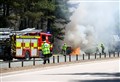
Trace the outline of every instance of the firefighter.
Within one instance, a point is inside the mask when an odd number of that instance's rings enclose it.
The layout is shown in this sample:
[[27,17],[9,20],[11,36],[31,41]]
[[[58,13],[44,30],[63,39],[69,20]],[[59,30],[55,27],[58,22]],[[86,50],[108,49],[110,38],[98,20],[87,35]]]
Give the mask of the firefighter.
[[44,59],[43,64],[47,64],[46,63],[47,60],[49,64],[50,61],[49,58],[50,56],[48,55],[52,54],[50,52],[50,44],[48,44],[45,40],[44,43],[42,45],[42,53],[44,57],[43,59],[43,61]]
[[62,47],[62,54],[65,55],[66,55],[66,52],[67,46],[65,42],[64,45]]
[[101,44],[101,48],[102,54],[105,54],[104,49],[105,51],[105,48],[103,44]]

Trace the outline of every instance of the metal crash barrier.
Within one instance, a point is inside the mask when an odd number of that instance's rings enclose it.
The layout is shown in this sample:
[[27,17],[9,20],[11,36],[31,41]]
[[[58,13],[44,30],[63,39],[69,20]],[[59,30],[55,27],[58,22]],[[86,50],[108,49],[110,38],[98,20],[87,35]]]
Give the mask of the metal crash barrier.
[[[105,59],[110,58],[116,58],[120,57],[119,53],[120,54],[119,52],[110,53],[109,51],[109,53],[105,54],[107,53],[103,54],[99,53],[101,54],[98,54],[94,53],[96,54],[88,54],[74,55],[64,55],[58,54],[60,55],[54,55],[51,57],[50,58],[50,63],[46,63],[49,64],[56,64],[61,63],[65,62],[63,63],[68,62],[79,61],[92,60],[103,59],[107,58]],[[8,68],[19,67],[30,66],[34,66],[38,65],[43,64],[43,59],[37,58],[33,58],[30,60],[24,60],[22,59],[20,60],[6,61],[1,62],[1,68]]]

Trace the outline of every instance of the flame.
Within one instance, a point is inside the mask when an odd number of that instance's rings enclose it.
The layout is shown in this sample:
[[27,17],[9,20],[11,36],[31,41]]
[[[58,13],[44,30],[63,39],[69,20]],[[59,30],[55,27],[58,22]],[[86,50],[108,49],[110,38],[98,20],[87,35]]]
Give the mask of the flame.
[[79,47],[74,49],[73,49],[71,54],[69,55],[80,55],[80,48]]

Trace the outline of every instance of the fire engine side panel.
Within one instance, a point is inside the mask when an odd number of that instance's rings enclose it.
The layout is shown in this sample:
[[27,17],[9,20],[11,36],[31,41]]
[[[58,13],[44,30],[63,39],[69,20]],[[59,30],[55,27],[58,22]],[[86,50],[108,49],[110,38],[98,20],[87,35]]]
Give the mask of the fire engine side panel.
[[38,56],[38,39],[31,39],[31,45],[32,43],[31,48],[31,56],[33,57]]
[[23,45],[21,45],[22,43],[22,39],[16,39],[16,56],[22,56],[22,50],[23,50],[21,46]]
[[30,57],[39,57],[39,55],[41,48],[42,40],[43,42],[42,37],[44,35],[45,36],[45,40],[49,43],[50,43],[48,37],[52,35],[41,34],[39,35],[41,36],[17,36],[16,39],[16,53],[15,57],[17,57],[24,58],[26,54],[27,56],[29,54]]
[[25,43],[25,44],[23,48],[26,49],[26,48],[30,49],[30,39],[23,39],[23,43]]
[[[25,38],[24,40],[23,38],[23,45],[24,43],[23,50],[24,50],[23,53],[24,58],[26,54],[28,51],[30,53],[30,39],[29,38]],[[30,55],[32,54],[28,54]]]

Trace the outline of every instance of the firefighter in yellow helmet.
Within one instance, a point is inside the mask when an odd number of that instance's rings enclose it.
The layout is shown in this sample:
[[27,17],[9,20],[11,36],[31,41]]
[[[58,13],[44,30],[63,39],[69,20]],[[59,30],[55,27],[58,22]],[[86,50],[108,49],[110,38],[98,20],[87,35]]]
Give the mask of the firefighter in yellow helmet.
[[66,55],[67,44],[65,42],[64,45],[62,47],[62,54],[65,55]]
[[45,40],[42,45],[42,53],[44,57],[43,60],[44,60],[43,64],[47,64],[46,63],[47,60],[49,64],[50,61],[49,58],[50,53],[51,55],[50,50],[50,44],[48,44]]
[[101,44],[101,48],[102,54],[105,54],[104,49],[105,51],[105,48],[103,44]]

